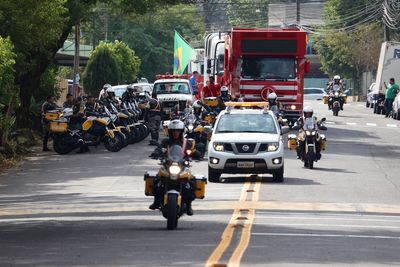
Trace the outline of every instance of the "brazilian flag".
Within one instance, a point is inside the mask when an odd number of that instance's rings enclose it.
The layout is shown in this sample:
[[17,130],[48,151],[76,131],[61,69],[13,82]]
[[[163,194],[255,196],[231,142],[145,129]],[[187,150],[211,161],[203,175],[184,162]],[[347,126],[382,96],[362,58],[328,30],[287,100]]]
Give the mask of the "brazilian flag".
[[174,42],[174,63],[173,74],[183,74],[184,71],[188,65],[190,61],[195,55],[195,51],[182,37],[177,31],[175,31]]

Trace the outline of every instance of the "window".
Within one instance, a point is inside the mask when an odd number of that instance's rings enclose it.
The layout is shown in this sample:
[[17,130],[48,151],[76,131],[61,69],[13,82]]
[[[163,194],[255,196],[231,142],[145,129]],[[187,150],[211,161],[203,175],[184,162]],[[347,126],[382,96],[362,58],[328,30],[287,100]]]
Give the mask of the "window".
[[278,133],[273,119],[270,114],[225,114],[220,118],[217,126],[216,133],[242,132],[255,133]]
[[265,57],[244,57],[242,65],[242,77],[247,79],[280,80],[295,79],[295,62],[296,62],[294,58],[287,58]]
[[154,91],[158,94],[190,94],[190,90],[188,84],[183,82],[173,82],[169,83],[156,83],[154,86],[153,91]]

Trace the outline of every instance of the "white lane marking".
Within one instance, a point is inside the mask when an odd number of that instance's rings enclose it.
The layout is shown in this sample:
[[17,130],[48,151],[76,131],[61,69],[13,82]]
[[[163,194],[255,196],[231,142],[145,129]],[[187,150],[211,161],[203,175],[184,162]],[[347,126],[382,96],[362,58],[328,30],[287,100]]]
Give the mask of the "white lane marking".
[[361,107],[365,107],[365,105],[359,104],[356,106]]
[[384,219],[378,219],[358,218],[353,218],[333,217],[325,217],[317,216],[313,217],[295,216],[257,216],[257,219],[283,219],[288,220],[286,219],[294,220],[292,219],[307,220],[330,220],[349,221],[362,221],[381,222],[395,222],[400,223],[400,218],[396,220]]
[[336,124],[336,122],[328,121],[324,122],[327,124]]
[[375,123],[366,123],[367,126],[377,126],[377,124]]
[[350,125],[357,125],[357,123],[353,122],[348,122],[345,124]]
[[395,124],[387,124],[387,128],[388,127],[396,128],[398,126]]
[[363,217],[380,218],[399,218],[400,220],[400,215],[384,215],[378,214],[380,215],[370,214],[363,214],[335,213],[323,213],[303,212],[279,212],[261,211],[257,211],[257,214],[261,214],[282,215],[288,215],[288,217],[291,217],[291,215],[316,216],[333,217],[339,217],[339,216],[344,218],[349,217],[360,217],[365,218]]
[[315,226],[324,227],[330,227],[359,228],[373,228],[392,229],[400,229],[400,226],[392,226],[372,225],[358,225],[338,224],[317,224],[297,223],[274,223],[272,222],[268,223],[264,223],[256,222],[255,225],[259,225],[278,226],[288,227],[295,226],[304,226],[317,227]]
[[355,235],[335,234],[315,234],[309,233],[305,234],[295,233],[278,233],[269,232],[265,233],[252,233],[252,235],[259,236],[283,236],[304,237],[337,237],[354,238],[358,238],[379,239],[400,239],[400,237],[399,236],[395,236],[367,235]]

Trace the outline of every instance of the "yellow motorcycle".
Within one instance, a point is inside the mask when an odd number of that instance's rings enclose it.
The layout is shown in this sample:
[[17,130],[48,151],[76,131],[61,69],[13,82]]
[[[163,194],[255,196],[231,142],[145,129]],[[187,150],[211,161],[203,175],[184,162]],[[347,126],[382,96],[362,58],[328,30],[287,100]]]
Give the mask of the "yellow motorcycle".
[[156,199],[160,199],[160,209],[163,215],[167,220],[167,229],[172,230],[176,228],[178,224],[178,220],[186,211],[186,204],[194,198],[204,199],[205,191],[206,177],[195,177],[191,172],[189,158],[190,151],[183,151],[182,146],[178,145],[173,145],[168,150],[168,154],[162,157],[161,158],[161,167],[156,174],[145,173],[144,177],[145,183],[145,196],[152,196],[157,195]]

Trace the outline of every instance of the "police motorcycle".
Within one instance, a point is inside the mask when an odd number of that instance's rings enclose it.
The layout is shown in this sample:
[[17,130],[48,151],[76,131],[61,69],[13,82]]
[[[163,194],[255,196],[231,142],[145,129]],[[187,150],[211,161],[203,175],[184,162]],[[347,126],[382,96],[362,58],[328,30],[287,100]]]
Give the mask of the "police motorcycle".
[[300,118],[295,124],[292,129],[299,130],[298,135],[292,134],[288,135],[288,145],[289,149],[297,151],[298,157],[300,160],[304,162],[304,167],[311,169],[314,167],[314,163],[321,159],[321,151],[326,150],[326,139],[325,135],[318,132],[321,130],[328,130],[324,123],[327,119],[323,118],[319,121],[314,117],[312,115],[313,111],[311,107],[304,107],[304,118]]
[[71,124],[70,119],[73,114],[73,110],[69,108],[64,109],[63,112],[58,120],[54,120],[50,122],[50,132],[52,133],[54,150],[59,154],[67,154],[82,145],[89,146],[98,146],[102,141],[105,148],[111,152],[117,152],[123,147],[124,137],[122,133],[114,127],[113,123],[116,121],[117,117],[111,114],[108,109],[104,107],[105,114],[97,116],[88,116],[82,124]]
[[205,126],[205,123],[199,119],[193,114],[193,110],[189,109],[184,116],[183,119],[186,129],[185,134],[185,138],[192,140],[195,142],[194,150],[192,152],[192,157],[195,159],[200,159],[204,158],[207,148],[208,135],[212,130],[211,126]]
[[343,110],[343,106],[346,101],[346,95],[344,92],[343,88],[344,84],[341,81],[341,80],[340,76],[336,75],[334,78],[332,83],[328,83],[328,95],[324,97],[324,102],[329,105],[328,106],[329,110],[332,110],[333,114],[333,116],[338,116],[340,110]]
[[155,196],[155,202],[159,202],[158,204],[163,216],[167,219],[167,229],[170,230],[177,228],[179,218],[185,214],[192,215],[188,211],[188,203],[195,199],[204,199],[205,191],[206,178],[202,176],[196,176],[192,174],[190,162],[191,153],[189,141],[185,139],[182,145],[175,143],[167,148],[163,148],[159,156],[161,168],[156,173],[146,172],[144,176],[145,184],[145,196]]

